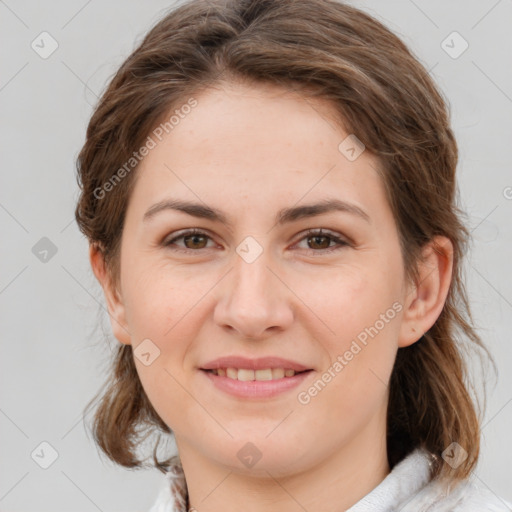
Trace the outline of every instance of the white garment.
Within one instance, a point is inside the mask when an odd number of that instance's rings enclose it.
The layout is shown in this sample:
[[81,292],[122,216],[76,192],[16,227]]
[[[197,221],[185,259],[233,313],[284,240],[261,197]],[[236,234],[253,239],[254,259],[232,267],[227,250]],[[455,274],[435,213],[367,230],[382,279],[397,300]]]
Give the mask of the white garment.
[[[416,449],[395,466],[383,481],[368,494],[345,512],[512,512],[512,504],[500,498],[485,486],[475,483],[474,478],[460,483],[450,492],[440,485],[439,481],[430,479],[430,456],[425,450]],[[163,487],[149,512],[186,512],[186,487],[182,468],[178,463],[166,473]]]

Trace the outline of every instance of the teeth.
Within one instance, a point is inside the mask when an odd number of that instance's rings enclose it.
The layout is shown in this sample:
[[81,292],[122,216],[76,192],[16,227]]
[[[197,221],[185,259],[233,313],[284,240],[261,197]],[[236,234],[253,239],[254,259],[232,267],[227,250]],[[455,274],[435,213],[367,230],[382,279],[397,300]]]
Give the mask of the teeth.
[[272,378],[275,379],[283,378],[285,375],[285,370],[281,368],[274,368],[276,369],[272,369]]
[[220,368],[212,371],[215,375],[221,376],[225,376],[231,379],[242,381],[264,381],[280,379],[286,377],[293,377],[296,373],[293,369],[275,368],[270,368],[257,370],[247,369],[225,368]]
[[250,369],[239,369],[237,373],[238,373],[238,380],[241,381],[251,381],[255,379],[255,371]]
[[238,379],[238,370],[237,370],[233,368],[227,368],[226,371],[226,376],[229,378],[234,379]]
[[255,373],[255,380],[261,381],[264,380],[272,380],[273,377],[271,369],[262,369],[260,370],[256,370]]

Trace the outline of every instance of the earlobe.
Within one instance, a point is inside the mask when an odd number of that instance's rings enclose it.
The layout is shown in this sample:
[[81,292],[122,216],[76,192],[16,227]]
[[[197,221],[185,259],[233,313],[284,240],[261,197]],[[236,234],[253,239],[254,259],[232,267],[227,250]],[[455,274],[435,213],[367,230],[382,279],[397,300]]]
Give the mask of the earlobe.
[[131,344],[131,338],[128,330],[125,311],[125,307],[122,298],[113,283],[110,275],[106,267],[103,255],[100,248],[96,244],[91,244],[89,248],[89,258],[92,269],[103,290],[110,319],[112,330],[114,335],[119,342],[125,344]]
[[406,297],[404,310],[398,343],[399,347],[405,347],[411,345],[420,339],[435,323],[442,311],[449,291],[452,276],[453,258],[453,244],[447,237],[437,236],[425,246],[422,252],[422,259],[418,264],[418,281],[410,288]]

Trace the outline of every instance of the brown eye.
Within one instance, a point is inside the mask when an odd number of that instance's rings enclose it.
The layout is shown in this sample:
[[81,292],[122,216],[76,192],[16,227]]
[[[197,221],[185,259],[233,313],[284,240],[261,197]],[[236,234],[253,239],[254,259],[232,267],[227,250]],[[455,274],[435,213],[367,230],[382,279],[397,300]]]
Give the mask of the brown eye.
[[[194,251],[207,248],[207,242],[211,239],[207,234],[197,230],[189,230],[173,238],[163,242],[164,247],[170,247],[176,250],[181,251]],[[178,246],[175,242],[179,240],[183,240],[184,246]]]
[[331,239],[332,238],[326,235],[315,235],[313,236],[309,236],[308,239],[313,240],[312,244],[309,244],[310,248],[315,249],[325,249],[329,247]]
[[[307,246],[305,249],[312,253],[318,253],[322,254],[334,251],[350,245],[349,243],[335,234],[329,232],[325,232],[321,229],[317,230],[309,230],[306,234],[300,241],[307,240]],[[334,243],[334,245],[330,244]]]
[[[193,234],[195,235],[190,235],[182,237],[184,241],[186,247],[192,249],[204,248],[206,244],[205,239],[209,237],[207,237],[203,235],[197,234]],[[187,244],[187,242],[190,242],[191,246],[190,248]]]

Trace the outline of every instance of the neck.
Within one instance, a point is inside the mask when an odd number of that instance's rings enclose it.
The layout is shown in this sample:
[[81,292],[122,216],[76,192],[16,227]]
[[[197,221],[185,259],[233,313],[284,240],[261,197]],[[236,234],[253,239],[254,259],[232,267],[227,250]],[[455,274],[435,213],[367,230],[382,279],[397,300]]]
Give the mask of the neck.
[[386,444],[385,428],[376,430],[385,433],[379,437],[375,436],[376,425],[368,424],[351,443],[333,451],[330,455],[319,463],[301,472],[275,477],[271,469],[264,471],[264,476],[257,477],[238,472],[235,468],[224,466],[204,456],[193,448],[185,439],[176,437],[178,447],[188,487],[190,507],[202,512],[237,512],[242,509],[247,512],[296,512],[300,510],[321,510],[327,512],[341,512],[351,507],[378,485],[389,473]]

